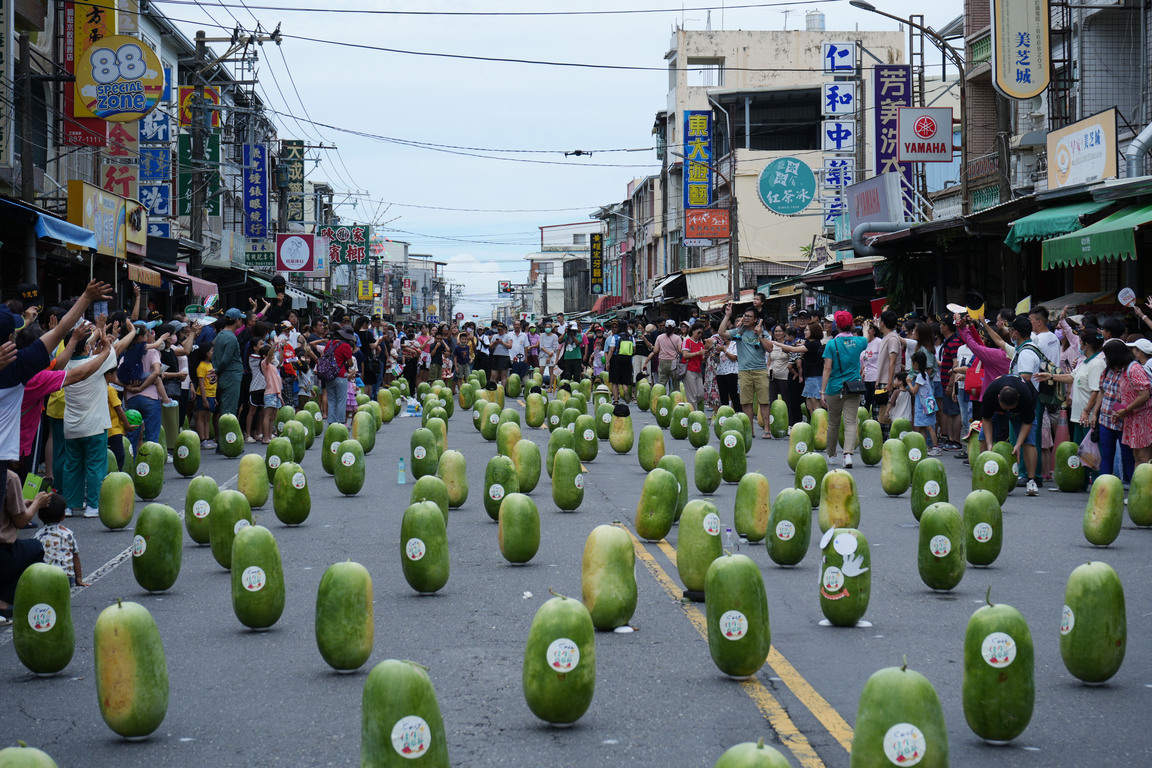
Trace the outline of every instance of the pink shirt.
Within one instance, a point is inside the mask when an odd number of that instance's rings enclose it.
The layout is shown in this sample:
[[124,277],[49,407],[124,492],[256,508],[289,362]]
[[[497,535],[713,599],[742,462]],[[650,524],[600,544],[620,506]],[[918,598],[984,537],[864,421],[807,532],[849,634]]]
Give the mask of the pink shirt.
[[265,388],[265,394],[273,395],[278,395],[282,393],[282,380],[278,368],[273,362],[266,359],[261,365],[262,370],[266,381]]
[[43,370],[33,376],[31,380],[25,385],[21,409],[20,438],[20,456],[27,456],[31,454],[46,396],[63,389],[66,371],[60,370]]
[[[161,365],[159,350],[151,349],[146,351],[142,358],[144,378],[148,378],[151,375],[154,365]],[[157,386],[163,386],[163,380],[158,376],[148,387],[132,396],[141,396],[156,400],[161,399],[157,390]]]

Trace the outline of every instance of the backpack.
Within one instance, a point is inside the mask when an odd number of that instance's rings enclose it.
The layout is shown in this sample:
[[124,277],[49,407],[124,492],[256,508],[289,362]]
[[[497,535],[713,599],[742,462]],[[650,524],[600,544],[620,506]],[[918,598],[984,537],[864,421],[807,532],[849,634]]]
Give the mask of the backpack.
[[322,381],[326,382],[336,379],[340,374],[340,367],[336,360],[335,353],[338,344],[335,340],[328,343],[322,356],[316,365],[315,370],[316,376]]
[[624,356],[631,357],[634,353],[634,342],[630,336],[620,339],[618,352],[620,356]]
[[132,343],[124,352],[117,367],[117,378],[122,385],[127,386],[143,381],[146,377],[144,373],[143,360],[147,346],[145,342]]
[[[1064,385],[1051,379],[1041,383],[1037,386],[1038,400],[1048,411],[1055,411],[1060,409],[1065,399]],[[1029,342],[1021,346],[1021,351],[1028,348],[1035,352],[1041,362],[1039,373],[1055,374],[1059,372],[1055,365],[1047,358],[1037,345]],[[1013,361],[1012,369],[1015,370],[1015,363],[1020,354]]]

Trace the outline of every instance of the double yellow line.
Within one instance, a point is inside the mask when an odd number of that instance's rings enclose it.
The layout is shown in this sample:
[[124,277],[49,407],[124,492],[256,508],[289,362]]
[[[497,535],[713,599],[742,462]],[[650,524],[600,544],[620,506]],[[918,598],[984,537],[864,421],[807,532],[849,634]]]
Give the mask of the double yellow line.
[[[767,665],[847,752],[851,752],[853,730],[842,717],[773,646],[766,661]],[[804,768],[825,768],[825,764],[805,736],[794,723],[784,708],[757,675],[739,683],[765,717],[772,728]],[[636,555],[670,597],[676,600],[681,598],[681,590],[632,531],[622,525],[632,538]],[[695,605],[685,604],[684,612],[703,639],[707,641],[707,625],[705,617]],[[663,538],[656,544],[675,567],[676,563],[676,550]]]

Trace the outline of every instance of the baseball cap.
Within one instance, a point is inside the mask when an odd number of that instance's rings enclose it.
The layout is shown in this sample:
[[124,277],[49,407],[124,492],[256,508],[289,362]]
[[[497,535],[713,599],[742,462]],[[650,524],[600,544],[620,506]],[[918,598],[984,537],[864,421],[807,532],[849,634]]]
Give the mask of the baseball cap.
[[665,327],[674,327],[676,326],[676,322],[672,319],[668,319],[665,323]]
[[225,317],[232,320],[243,319],[244,315],[238,308],[233,307],[228,309],[224,314]]
[[188,327],[187,324],[176,320],[172,320],[169,324],[172,333],[177,333]]
[[6,342],[13,333],[23,327],[24,323],[23,318],[11,312],[6,305],[0,303],[0,343]]
[[1141,338],[1131,343],[1127,343],[1127,346],[1133,348],[1137,349],[1144,353],[1145,355],[1152,356],[1152,341],[1145,338]]
[[145,328],[147,330],[151,330],[158,326],[160,322],[155,320],[151,321],[135,320],[132,325]]
[[842,310],[835,312],[832,316],[837,327],[842,328],[849,328],[853,326],[854,322],[853,318],[850,312]]
[[286,321],[281,321],[278,325],[279,328],[291,328],[293,327],[291,323],[289,321],[285,320]]

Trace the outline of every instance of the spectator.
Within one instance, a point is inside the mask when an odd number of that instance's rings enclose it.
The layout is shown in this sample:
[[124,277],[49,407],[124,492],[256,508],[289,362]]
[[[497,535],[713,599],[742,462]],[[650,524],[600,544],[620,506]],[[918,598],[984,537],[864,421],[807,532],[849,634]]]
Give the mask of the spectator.
[[357,339],[351,330],[333,323],[331,337],[322,358],[318,363],[316,373],[327,394],[328,406],[327,423],[332,424],[344,424],[347,416],[347,402],[349,386],[350,361],[354,358],[353,346]]
[[107,431],[111,426],[107,389],[103,373],[116,368],[116,356],[112,353],[112,339],[103,329],[90,327],[85,330],[67,367],[71,369],[83,366],[88,356],[105,357],[105,361],[97,366],[96,375],[65,386],[64,452],[60,478],[65,498],[73,514],[91,518],[98,517],[100,488],[107,471]]
[[262,416],[262,443],[266,445],[270,442],[275,432],[275,426],[276,414],[285,403],[282,394],[284,390],[278,363],[278,357],[279,351],[275,345],[265,344],[260,347],[262,354],[260,365],[260,370],[264,383],[263,395],[261,404]]
[[710,345],[702,340],[704,330],[700,322],[692,324],[689,337],[684,339],[681,356],[685,363],[686,369],[684,378],[686,399],[693,409],[699,409],[704,396],[702,363]]
[[767,367],[765,361],[765,353],[769,351],[771,342],[762,330],[762,321],[756,317],[754,310],[750,307],[743,312],[739,325],[729,330],[732,320],[732,302],[726,304],[725,313],[717,332],[723,340],[737,342],[738,374],[738,384],[742,408],[755,425],[756,417],[753,411],[754,403],[759,405],[760,416],[764,426],[763,438],[770,438],[770,409]]
[[[31,564],[43,561],[44,551],[42,543],[34,538],[19,539],[18,531],[28,526],[38,511],[48,503],[50,495],[44,492],[38,493],[31,501],[24,501],[22,493],[22,485],[18,475],[13,470],[7,470],[5,491],[0,511],[0,626],[10,625],[12,621],[12,607],[16,586],[22,574]],[[11,313],[5,308],[2,312]]]
[[[244,315],[239,309],[231,308],[225,312],[223,328],[218,332],[215,342],[214,364],[217,375],[217,408],[215,421],[218,429],[219,416],[225,414],[237,415],[244,365],[236,332],[243,325]],[[217,451],[222,452],[218,446]]]
[[938,418],[940,422],[943,441],[949,449],[959,449],[963,447],[961,443],[960,405],[956,390],[952,380],[952,371],[956,364],[957,352],[963,343],[957,332],[956,323],[953,317],[944,317],[940,323],[940,329],[943,340],[937,351],[940,388],[936,397],[939,408]]
[[212,342],[198,349],[199,353],[196,364],[196,387],[195,396],[197,430],[201,439],[201,447],[205,449],[216,448],[218,444],[210,438],[210,422],[216,410],[217,400],[217,373],[213,363],[215,347]]
[[582,352],[578,327],[573,321],[566,328],[560,342],[559,354],[562,377],[570,381],[579,381],[581,372]]
[[1093,420],[1100,428],[1101,473],[1113,473],[1117,442],[1120,446],[1122,479],[1125,485],[1129,484],[1137,461],[1142,463],[1148,461],[1152,442],[1152,406],[1149,402],[1149,379],[1143,368],[1135,359],[1130,348],[1119,339],[1109,339],[1103,343],[1103,355],[1107,364],[1100,385],[1101,394]]
[[877,362],[877,390],[874,397],[876,404],[879,408],[878,421],[882,424],[890,424],[892,420],[890,413],[888,392],[892,390],[896,374],[903,369],[902,358],[903,344],[896,332],[897,318],[894,312],[886,310],[881,313],[879,320],[879,333],[881,340]]
[[852,468],[858,424],[858,410],[864,391],[863,381],[861,377],[861,358],[867,345],[863,337],[853,334],[854,322],[851,314],[846,311],[837,311],[833,318],[839,334],[825,345],[823,353],[824,365],[821,382],[821,404],[827,409],[828,415],[827,451],[830,462],[835,459],[839,437],[840,420],[844,420],[844,467]]
[[63,496],[57,493],[51,495],[46,504],[39,509],[39,516],[44,526],[36,532],[35,538],[43,547],[43,562],[60,568],[67,574],[70,585],[84,587],[89,585],[83,581],[81,561],[74,533],[63,524],[67,507]]
[[497,384],[506,383],[509,370],[511,366],[511,351],[514,344],[514,335],[508,332],[505,324],[499,322],[496,326],[496,333],[490,338],[490,356],[491,362],[490,381]]
[[[982,424],[982,438],[986,450],[992,450],[993,440],[993,415],[1000,414],[1007,419],[1015,435],[1012,452],[1018,463],[1021,457],[1022,449],[1029,440],[1036,421],[1037,401],[1036,390],[1019,376],[1008,374],[995,379],[985,389],[981,406]],[[1039,484],[1036,479],[1036,452],[1032,450],[1032,463],[1027,468],[1028,475],[1027,496],[1037,496]],[[1029,324],[1027,318],[1019,318],[1025,327]]]
[[677,372],[683,341],[681,337],[676,334],[676,324],[674,320],[668,318],[665,322],[665,332],[655,339],[650,359],[654,356],[657,362],[658,381],[666,387],[669,392],[678,388],[679,382]]

